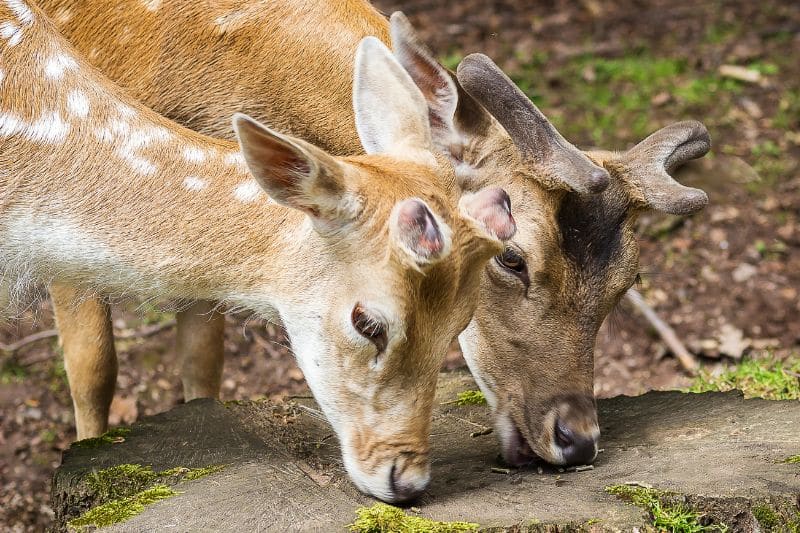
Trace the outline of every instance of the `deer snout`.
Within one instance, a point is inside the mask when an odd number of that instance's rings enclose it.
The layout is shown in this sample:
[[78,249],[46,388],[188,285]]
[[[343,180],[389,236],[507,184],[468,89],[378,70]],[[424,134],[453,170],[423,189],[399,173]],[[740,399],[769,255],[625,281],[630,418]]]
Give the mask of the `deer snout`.
[[358,452],[344,448],[343,453],[345,467],[354,483],[362,492],[389,503],[397,503],[411,500],[420,495],[427,487],[430,481],[430,468],[429,453],[418,451],[399,450],[388,444],[376,446],[372,451],[362,455],[363,459],[357,458]]
[[598,451],[599,429],[594,402],[591,398],[580,396],[574,396],[561,401],[558,405],[553,429],[552,446],[555,456],[561,459],[558,464],[573,465],[589,464],[595,460]]

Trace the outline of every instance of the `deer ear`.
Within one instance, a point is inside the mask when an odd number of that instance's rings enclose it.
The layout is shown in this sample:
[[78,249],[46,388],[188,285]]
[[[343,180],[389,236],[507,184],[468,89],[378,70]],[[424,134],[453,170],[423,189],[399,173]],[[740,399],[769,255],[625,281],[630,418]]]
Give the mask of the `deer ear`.
[[433,155],[427,105],[421,93],[407,73],[381,41],[373,37],[367,37],[362,40],[358,48],[356,57],[353,96],[356,126],[363,148],[367,154],[387,154],[403,159],[435,164]]
[[446,257],[450,252],[452,231],[446,223],[434,215],[428,206],[423,200],[416,198],[410,198],[398,203],[393,210],[390,226],[390,232],[393,236],[396,243],[414,262],[418,266],[432,264]]
[[670,214],[683,215],[695,213],[707,205],[708,197],[703,190],[681,185],[670,175],[681,165],[693,159],[700,158],[708,152],[711,146],[710,136],[704,125],[696,121],[684,121],[667,126],[655,132],[632,148],[607,162],[606,166],[628,183],[639,201],[650,208]]
[[236,114],[233,118],[233,126],[248,168],[261,188],[277,203],[300,210],[313,217],[325,222],[346,222],[356,216],[355,206],[344,185],[344,166],[324,151],[298,139],[277,133],[244,114]]
[[458,153],[449,155],[459,156],[461,150],[455,146],[459,141],[454,122],[459,97],[457,87],[450,73],[436,61],[431,53],[419,38],[404,13],[397,11],[390,16],[390,31],[394,55],[413,80],[427,102],[429,121],[433,143],[441,152],[446,154],[455,149]]

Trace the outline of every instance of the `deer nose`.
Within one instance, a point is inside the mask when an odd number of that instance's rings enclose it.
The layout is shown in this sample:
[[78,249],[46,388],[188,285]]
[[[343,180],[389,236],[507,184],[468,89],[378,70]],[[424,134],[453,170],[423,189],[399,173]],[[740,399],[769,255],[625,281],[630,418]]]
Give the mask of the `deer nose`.
[[556,445],[560,449],[563,459],[563,464],[570,465],[581,465],[593,462],[597,454],[598,435],[595,431],[589,434],[583,434],[570,426],[566,421],[560,419],[556,421],[554,431],[554,441]]
[[425,470],[424,474],[413,464],[401,458],[395,461],[390,471],[389,485],[393,496],[391,502],[405,502],[413,499],[417,497],[426,489],[429,482],[429,471]]

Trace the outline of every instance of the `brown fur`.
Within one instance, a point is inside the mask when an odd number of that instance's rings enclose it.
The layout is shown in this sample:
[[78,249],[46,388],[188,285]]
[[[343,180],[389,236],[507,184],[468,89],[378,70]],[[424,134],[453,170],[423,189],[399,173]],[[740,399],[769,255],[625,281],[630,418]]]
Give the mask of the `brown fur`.
[[[460,181],[470,191],[490,184],[504,186],[511,196],[519,228],[512,246],[521,252],[528,270],[528,286],[493,260],[485,270],[477,312],[461,341],[471,369],[485,391],[498,399],[493,407],[500,425],[514,422],[536,454],[552,462],[565,462],[553,449],[553,420],[567,411],[575,429],[589,438],[598,429],[592,401],[561,405],[563,396],[592,398],[594,342],[599,325],[635,278],[639,254],[632,229],[637,213],[649,207],[640,189],[646,174],[630,172],[633,167],[616,164],[617,153],[594,158],[610,172],[611,185],[595,199],[570,192],[564,176],[550,166],[526,158],[499,123],[459,86],[459,108],[454,119],[461,131],[460,143],[444,147],[470,170]],[[230,4],[222,0],[199,2],[164,2],[159,10],[150,13],[136,0],[123,1],[117,10],[107,10],[99,0],[43,0],[43,4],[69,38],[100,68],[124,84],[137,98],[190,127],[225,135],[228,115],[241,108],[286,131],[304,134],[336,154],[358,152],[350,97],[352,53],[360,37],[369,34],[388,40],[388,24],[366,1],[287,0]],[[597,230],[614,245],[612,250],[597,246],[588,254],[575,252],[589,242],[581,232]],[[635,168],[651,167],[653,154],[640,153]],[[508,438],[498,430],[506,452]],[[592,226],[579,226],[581,220],[592,221]]]
[[[56,312],[65,351],[78,355],[66,358],[81,436],[101,432],[117,368],[107,308],[85,295],[229,301],[264,315],[283,318],[300,364],[341,440],[346,466],[361,489],[390,502],[417,494],[428,481],[427,439],[436,376],[449,340],[464,328],[473,311],[483,265],[503,247],[479,215],[462,206],[451,167],[430,157],[419,162],[391,154],[334,157],[307,143],[273,133],[249,119],[236,120],[247,169],[235,143],[209,138],[170,122],[134,100],[82,60],[37,10],[18,2],[0,1],[0,24],[24,31],[20,42],[0,41],[0,102],[0,254],[4,276],[27,276],[49,285],[60,303]],[[440,228],[448,228],[449,253],[425,262],[398,244],[394,208],[411,197],[429,207]],[[366,303],[386,321],[389,346],[380,354],[346,322],[355,303]],[[418,139],[430,139],[424,108],[409,106],[404,126],[419,125]],[[263,193],[236,197],[241,185],[257,182],[290,208],[276,204]],[[400,94],[415,86],[407,79],[386,79]],[[75,90],[85,97],[82,113],[75,104]],[[491,203],[495,190],[481,196]],[[420,154],[433,146],[415,145]]]

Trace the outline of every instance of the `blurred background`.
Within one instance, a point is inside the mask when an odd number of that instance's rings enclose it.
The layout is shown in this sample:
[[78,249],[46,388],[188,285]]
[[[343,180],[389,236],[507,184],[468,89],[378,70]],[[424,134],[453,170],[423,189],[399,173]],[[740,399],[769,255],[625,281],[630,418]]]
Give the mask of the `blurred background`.
[[[479,51],[491,56],[537,104],[570,141],[583,148],[625,149],[668,123],[692,118],[702,121],[710,130],[714,146],[710,155],[682,175],[683,182],[708,191],[710,207],[692,218],[645,215],[640,223],[641,279],[638,289],[663,320],[670,324],[704,368],[701,378],[690,378],[645,320],[624,301],[601,329],[596,351],[596,396],[640,393],[652,389],[742,386],[751,394],[796,399],[800,385],[800,91],[800,5],[795,1],[582,0],[578,1],[464,0],[377,0],[376,5],[387,14],[401,8],[445,65],[453,69],[466,54]],[[47,303],[21,320],[0,326],[0,530],[42,530],[50,523],[49,484],[52,473],[75,434],[67,382]],[[174,316],[149,305],[132,304],[114,310],[120,371],[110,424],[129,424],[139,417],[164,411],[182,400],[173,333]],[[305,391],[302,375],[293,362],[279,327],[228,315],[223,399],[283,397]],[[465,365],[455,346],[447,357],[447,369]]]

